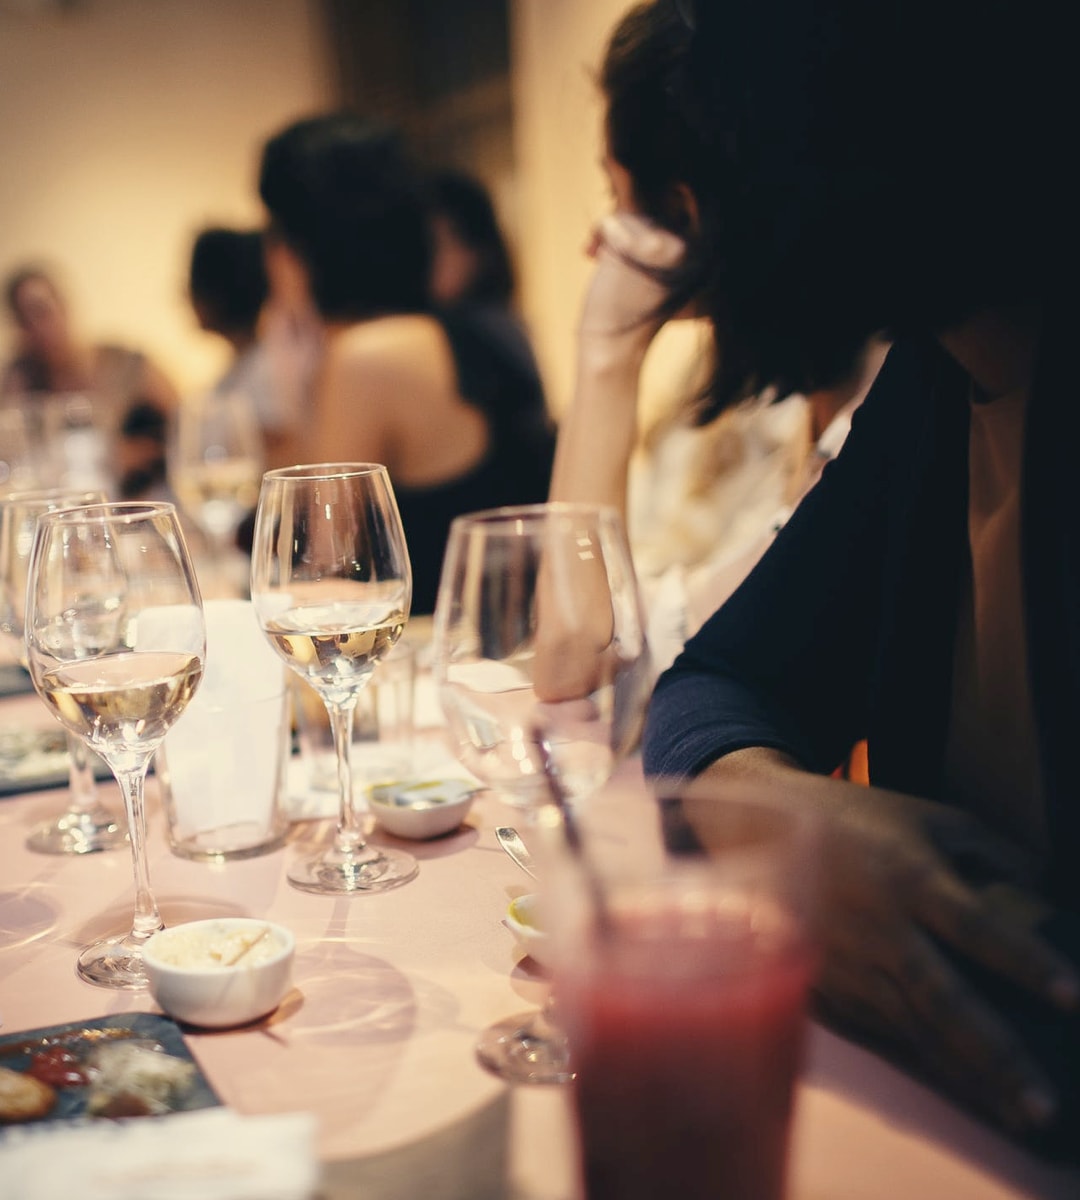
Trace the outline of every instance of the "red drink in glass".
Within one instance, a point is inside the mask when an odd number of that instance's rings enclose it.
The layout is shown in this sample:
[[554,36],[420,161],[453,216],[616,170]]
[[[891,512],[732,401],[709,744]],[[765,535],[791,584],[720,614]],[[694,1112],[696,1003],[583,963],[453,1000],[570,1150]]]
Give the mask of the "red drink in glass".
[[699,912],[688,924],[686,913],[615,913],[615,926],[568,969],[556,988],[570,1036],[577,1077],[575,1088],[587,1200],[650,1200],[670,1196],[685,1200],[780,1200],[783,1194],[794,1083],[800,1062],[811,956],[793,926],[777,911],[737,900],[732,911]]

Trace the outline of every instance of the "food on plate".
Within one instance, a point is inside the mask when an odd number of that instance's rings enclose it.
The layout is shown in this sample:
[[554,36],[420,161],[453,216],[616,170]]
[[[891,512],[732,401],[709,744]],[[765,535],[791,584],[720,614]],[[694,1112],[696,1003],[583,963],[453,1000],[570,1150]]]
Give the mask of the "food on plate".
[[176,1108],[176,1101],[192,1084],[197,1073],[193,1064],[171,1056],[155,1043],[139,1040],[100,1045],[94,1050],[88,1062],[91,1083],[86,1105],[87,1114],[93,1116],[112,1117],[162,1114]]
[[83,1086],[89,1081],[81,1057],[62,1045],[51,1045],[33,1054],[27,1070],[27,1074],[53,1087],[72,1087]]
[[57,1097],[55,1090],[48,1084],[32,1076],[0,1066],[0,1123],[12,1123],[36,1120],[48,1114],[55,1105]]

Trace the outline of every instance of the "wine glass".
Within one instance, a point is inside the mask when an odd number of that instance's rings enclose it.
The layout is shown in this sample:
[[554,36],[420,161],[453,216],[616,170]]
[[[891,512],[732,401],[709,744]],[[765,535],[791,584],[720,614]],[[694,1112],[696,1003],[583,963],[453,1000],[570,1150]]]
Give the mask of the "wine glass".
[[[24,628],[27,570],[37,521],[40,514],[61,508],[106,502],[105,493],[59,487],[12,492],[0,498],[0,630],[17,660],[25,669],[27,662]],[[120,848],[127,842],[127,826],[99,797],[88,749],[83,739],[68,731],[66,737],[70,768],[67,806],[62,813],[37,825],[28,836],[27,846],[38,853],[81,854]]]
[[[617,762],[636,745],[651,679],[642,609],[622,520],[615,509],[592,505],[552,503],[480,512],[459,517],[452,523],[442,571],[434,621],[433,673],[458,759],[505,801],[525,810],[542,847],[544,828],[561,828],[556,799],[575,806],[606,782]],[[538,1011],[514,1016],[485,1030],[476,1047],[481,1063],[512,1082],[561,1082],[573,1077],[564,1037],[552,1018],[550,1002]]]
[[134,918],[130,932],[98,941],[80,953],[76,967],[81,978],[104,987],[134,989],[148,984],[141,953],[145,941],[163,926],[150,885],[145,843],[144,783],[149,761],[199,685],[205,657],[205,632],[201,596],[173,504],[130,502],[63,509],[40,515],[29,564],[25,625],[28,667],[35,687],[59,722],[108,762],[123,793],[130,836],[135,886]]
[[251,397],[241,391],[215,390],[188,399],[179,409],[168,457],[169,481],[182,507],[205,540],[214,584],[228,591],[241,591],[236,578],[230,578],[230,566],[241,561],[234,544],[239,524],[257,504],[263,463],[263,441]]
[[354,714],[359,696],[381,659],[392,649],[406,625],[411,599],[411,569],[397,505],[386,468],[377,464],[342,463],[293,466],[264,474],[256,515],[251,564],[251,597],[263,631],[286,664],[317,691],[326,707],[334,735],[340,812],[334,841],[317,856],[297,861],[288,872],[289,881],[298,889],[319,894],[346,895],[389,890],[415,877],[419,866],[411,855],[365,843],[362,815],[355,804],[350,755]]
[[9,401],[0,401],[0,486],[13,490],[29,489],[42,484],[40,465],[41,445],[29,396]]

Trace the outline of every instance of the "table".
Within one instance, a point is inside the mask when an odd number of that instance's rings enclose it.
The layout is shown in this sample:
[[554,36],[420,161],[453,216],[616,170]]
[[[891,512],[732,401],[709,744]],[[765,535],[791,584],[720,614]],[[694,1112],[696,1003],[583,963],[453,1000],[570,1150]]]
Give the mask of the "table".
[[[500,921],[510,899],[534,886],[497,846],[493,829],[515,816],[505,805],[482,795],[462,830],[438,841],[408,844],[422,864],[417,879],[388,894],[336,900],[297,892],[284,881],[284,864],[325,827],[299,822],[284,849],[247,861],[203,865],[170,854],[153,780],[147,785],[152,882],[166,923],[227,914],[263,916],[291,927],[297,939],[294,989],[271,1019],[247,1030],[188,1034],[188,1045],[224,1102],[244,1114],[313,1110],[319,1121],[318,1150],[325,1167],[323,1198],[376,1200],[573,1200],[576,1195],[567,1090],[553,1087],[509,1088],[475,1063],[472,1043],[486,1024],[541,1003],[546,985]],[[790,1200],[975,1200],[1064,1199],[1080,1195],[1080,1175],[1038,1161],[867,1051],[812,1026],[807,1067],[797,1102]],[[95,936],[128,927],[132,901],[131,858],[122,852],[68,858],[34,855],[23,847],[27,829],[60,806],[63,794],[53,790],[0,799],[0,1033],[156,1007],[148,995],[101,990],[79,980],[73,967],[78,947]],[[35,697],[0,701],[0,721],[50,718]]]

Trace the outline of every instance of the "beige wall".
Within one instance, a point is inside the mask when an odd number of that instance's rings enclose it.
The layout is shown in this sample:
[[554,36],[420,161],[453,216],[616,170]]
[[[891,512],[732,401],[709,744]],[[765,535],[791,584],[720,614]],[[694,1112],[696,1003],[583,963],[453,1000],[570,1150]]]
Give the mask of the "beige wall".
[[[259,143],[266,134],[293,116],[325,104],[331,98],[317,0],[88,0],[70,12],[15,13],[0,5],[0,274],[27,258],[43,257],[62,267],[79,321],[91,335],[130,338],[152,350],[185,389],[198,386],[216,371],[224,354],[216,342],[196,330],[183,293],[187,254],[194,231],[206,221],[253,222],[261,216],[253,187]],[[510,175],[503,164],[484,164],[511,233],[519,268],[521,302],[541,359],[553,411],[562,412],[572,384],[575,324],[590,268],[583,250],[591,224],[610,204],[600,165],[602,112],[593,77],[611,28],[628,5],[625,0],[511,0],[516,172]],[[0,346],[10,331],[0,322]]]
[[593,80],[610,32],[630,0],[512,0],[512,49],[519,222],[517,244],[521,277],[521,306],[536,343],[552,408],[557,414],[565,407],[573,380],[574,332],[591,265],[583,252],[592,223],[610,206],[606,182],[599,166],[602,150],[602,106]]
[[249,223],[261,219],[254,187],[258,148],[266,134],[294,116],[323,105],[330,95],[316,0],[93,0],[68,12],[0,9],[0,274],[27,258],[43,258],[61,267],[79,323],[90,335],[128,339],[150,349],[185,390],[205,382],[223,361],[220,346],[196,328],[183,291],[192,234],[206,222]]

